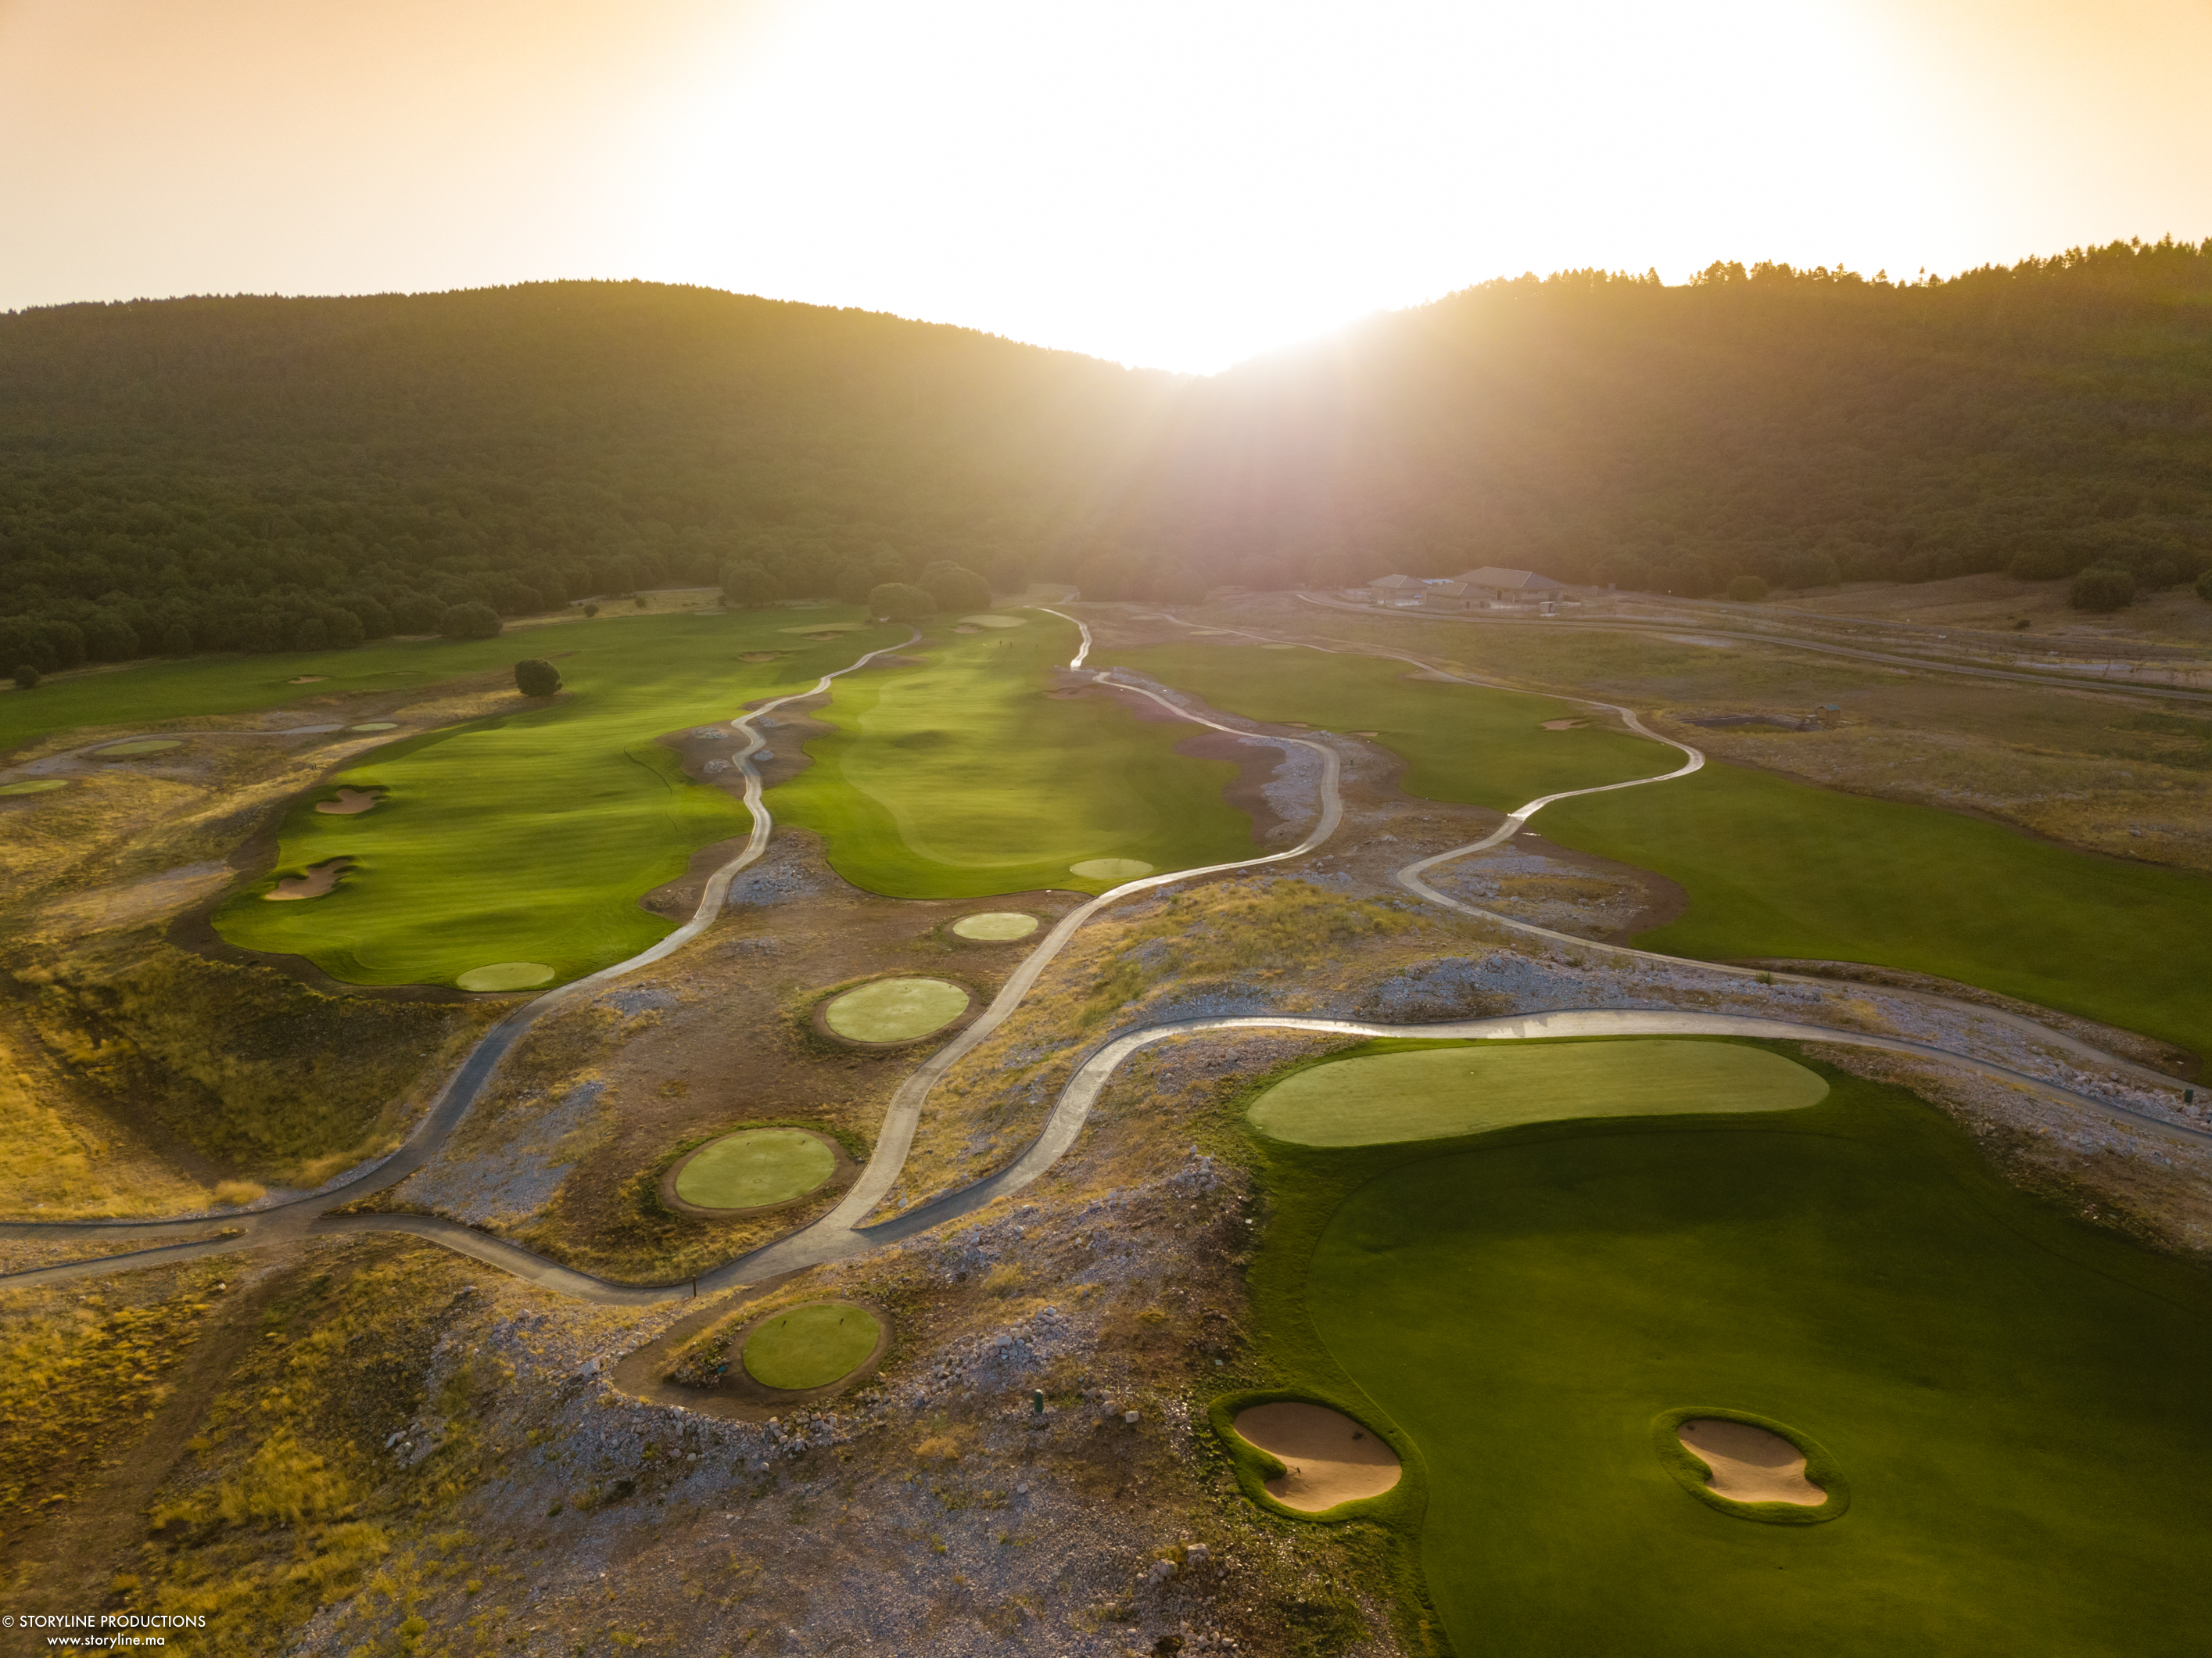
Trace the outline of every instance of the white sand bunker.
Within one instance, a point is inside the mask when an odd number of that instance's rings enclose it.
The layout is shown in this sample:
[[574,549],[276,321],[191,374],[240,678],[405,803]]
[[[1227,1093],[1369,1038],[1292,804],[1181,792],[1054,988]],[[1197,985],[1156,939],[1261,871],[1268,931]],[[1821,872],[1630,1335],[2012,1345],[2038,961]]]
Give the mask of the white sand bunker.
[[1026,625],[1026,618],[994,613],[984,613],[958,618],[960,625],[979,628],[1013,628]]
[[554,977],[554,969],[544,964],[523,961],[507,961],[475,968],[460,974],[456,981],[459,988],[473,991],[500,991],[532,988],[545,984]]
[[1548,730],[1564,730],[1586,728],[1589,723],[1589,720],[1579,718],[1561,718],[1541,722],[1542,728]]
[[303,875],[280,880],[264,897],[267,901],[300,900],[321,897],[333,890],[339,875],[356,862],[349,856],[341,856],[308,868]]
[[368,811],[380,802],[381,795],[373,791],[348,787],[339,789],[335,799],[316,802],[314,809],[319,814],[339,815],[353,815]]
[[1236,1432],[1249,1443],[1272,1454],[1285,1466],[1285,1474],[1266,1483],[1267,1491],[1285,1506],[1316,1514],[1349,1501],[1381,1495],[1393,1488],[1401,1478],[1401,1464],[1386,1442],[1348,1417],[1325,1405],[1285,1400],[1254,1406],[1239,1412],[1231,1422]]
[[1806,1455],[1784,1437],[1752,1424],[1723,1418],[1692,1417],[1680,1423],[1675,1434],[1683,1446],[1705,1462],[1711,1471],[1706,1484],[1718,1495],[1742,1503],[1778,1502],[1816,1508],[1827,1501],[1827,1494],[1806,1478]]
[[1022,912],[985,912],[963,917],[953,923],[951,930],[959,937],[982,942],[1006,942],[1026,937],[1036,931],[1039,924],[1036,917]]
[[325,682],[330,676],[317,674],[307,674],[295,677],[286,683],[295,685]]
[[1155,866],[1140,861],[1123,858],[1097,858],[1079,862],[1069,866],[1070,872],[1086,880],[1104,881],[1125,881],[1135,879],[1152,873]]

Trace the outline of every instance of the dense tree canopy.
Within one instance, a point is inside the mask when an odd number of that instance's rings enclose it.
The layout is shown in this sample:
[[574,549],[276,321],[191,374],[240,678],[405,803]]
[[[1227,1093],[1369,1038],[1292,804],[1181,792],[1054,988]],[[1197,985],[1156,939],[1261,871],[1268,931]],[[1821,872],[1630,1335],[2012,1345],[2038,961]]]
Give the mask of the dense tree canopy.
[[2191,579],[2212,564],[2212,246],[2123,244],[1912,285],[1772,265],[1716,265],[1689,285],[1589,271],[1490,283],[1198,381],[889,317],[652,284],[568,283],[414,297],[196,300],[61,307],[0,315],[0,663],[40,668],[207,649],[316,649],[510,616],[657,585],[717,585],[738,605],[917,585],[951,611],[1038,576],[1078,582],[1091,597],[1188,598],[1217,585],[1276,586],[1507,564],[1576,579],[1709,594],[1747,574],[1777,587],[2000,570],[2056,581],[2094,566],[2125,571],[2138,589]]

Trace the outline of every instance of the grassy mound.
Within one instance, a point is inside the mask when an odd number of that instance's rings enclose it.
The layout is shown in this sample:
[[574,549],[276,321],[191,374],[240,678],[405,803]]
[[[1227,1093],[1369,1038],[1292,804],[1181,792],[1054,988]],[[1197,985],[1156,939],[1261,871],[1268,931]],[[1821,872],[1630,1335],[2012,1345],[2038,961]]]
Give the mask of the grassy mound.
[[1255,1129],[1275,1139],[1313,1146],[1369,1145],[1461,1136],[1522,1124],[1565,1119],[1788,1110],[1816,1105],[1829,1091],[1821,1077],[1776,1053],[1723,1041],[1631,1039],[1565,1044],[1422,1046],[1325,1062],[1294,1073],[1261,1094],[1247,1114]]
[[684,1163],[675,1180],[676,1193],[683,1201],[702,1208],[746,1209],[787,1201],[819,1187],[835,1170],[835,1154],[818,1137],[796,1129],[767,1129],[735,1132],[703,1148]]
[[1036,931],[1040,923],[1036,917],[1020,912],[997,911],[980,913],[963,917],[951,925],[951,932],[963,938],[981,942],[1009,942],[1026,937]]
[[739,616],[662,616],[577,629],[577,648],[561,662],[568,694],[549,705],[404,740],[377,751],[329,783],[383,791],[376,811],[351,818],[313,812],[325,789],[301,800],[283,825],[276,866],[296,869],[344,855],[357,860],[340,889],[312,905],[269,905],[252,888],[216,914],[216,926],[233,944],[306,956],[335,978],[357,984],[451,983],[489,963],[544,963],[559,982],[626,958],[665,936],[673,923],[640,907],[641,895],[679,875],[696,848],[743,832],[745,812],[722,791],[690,783],[654,734],[731,715],[742,702],[803,686],[896,631],[876,628],[799,649],[775,663],[748,665],[738,658],[775,634],[783,611]]
[[878,1320],[862,1308],[827,1302],[800,1307],[763,1321],[745,1341],[740,1359],[747,1373],[763,1387],[795,1391],[823,1387],[843,1378],[867,1360],[883,1333]]
[[830,863],[848,881],[898,898],[969,898],[1053,887],[1103,891],[1115,879],[1070,875],[1069,865],[1091,857],[1124,857],[1171,869],[1253,856],[1249,820],[1220,798],[1236,770],[1229,762],[1178,758],[1170,752],[1197,728],[1139,719],[1105,698],[1058,699],[1044,694],[1078,643],[1073,626],[1035,612],[1028,626],[962,637],[943,628],[929,643],[927,665],[876,671],[840,681],[830,706],[817,716],[837,728],[805,744],[815,766],[772,792],[769,804],[779,819],[820,834]]
[[[1443,1144],[1328,1150],[1260,1143],[1276,1218],[1254,1274],[1260,1322],[1289,1380],[1408,1436],[1426,1473],[1419,1545],[1426,1583],[1458,1650],[1517,1654],[1901,1650],[2051,1655],[2186,1653],[2212,1609],[2212,1582],[2196,1568],[2200,1468],[2212,1443],[2192,1383],[2212,1362],[2212,1280],[2200,1269],[2148,1254],[2045,1208],[1990,1175],[1965,1134],[1905,1092],[1826,1070],[1828,1099],[1796,1112],[1524,1126]],[[1653,1447],[1654,1419],[1715,1411],[1789,1425],[1850,1478],[1850,1512],[1835,1523],[1759,1525],[1693,1494]]]
[[508,961],[477,967],[459,974],[455,981],[459,989],[473,991],[503,991],[532,988],[549,983],[554,976],[554,970],[544,964],[527,961]]
[[877,980],[834,998],[824,1010],[824,1021],[833,1032],[851,1040],[880,1043],[914,1039],[941,1028],[960,1015],[969,1005],[969,993],[960,986],[939,979],[915,978]]

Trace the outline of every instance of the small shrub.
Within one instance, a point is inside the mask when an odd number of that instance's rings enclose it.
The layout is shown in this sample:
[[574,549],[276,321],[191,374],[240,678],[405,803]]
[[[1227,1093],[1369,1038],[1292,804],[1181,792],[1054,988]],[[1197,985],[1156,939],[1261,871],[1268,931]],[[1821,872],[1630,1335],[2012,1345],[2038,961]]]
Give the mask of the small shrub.
[[594,618],[599,613],[599,607],[595,603],[587,602],[582,607],[584,613],[586,618]]
[[519,692],[525,696],[533,698],[549,698],[562,689],[562,679],[558,670],[552,663],[543,659],[529,658],[516,661],[514,670],[514,682]]
[[2088,567],[2075,576],[2069,589],[2069,601],[2071,608],[2093,613],[2115,612],[2132,602],[2136,592],[2136,576],[2130,570],[2100,564]]
[[1768,588],[1765,582],[1756,575],[1742,574],[1733,578],[1727,587],[1727,597],[1733,601],[1742,603],[1758,602],[1767,595]]
[[[20,690],[29,690],[36,688],[41,682],[42,675],[36,667],[28,664],[20,664],[14,668],[12,677],[15,684]],[[2212,597],[2212,594],[2208,594],[2207,597]]]

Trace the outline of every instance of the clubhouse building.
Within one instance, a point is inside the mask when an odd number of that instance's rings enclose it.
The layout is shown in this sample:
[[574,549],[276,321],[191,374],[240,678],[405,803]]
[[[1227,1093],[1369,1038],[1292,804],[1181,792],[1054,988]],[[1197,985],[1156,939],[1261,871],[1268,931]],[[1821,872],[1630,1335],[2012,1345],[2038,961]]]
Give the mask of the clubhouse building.
[[1566,594],[1566,584],[1536,572],[1487,566],[1467,571],[1454,578],[1416,578],[1399,574],[1376,578],[1357,591],[1370,603],[1396,608],[1419,608],[1437,611],[1467,611],[1504,607],[1550,607]]

